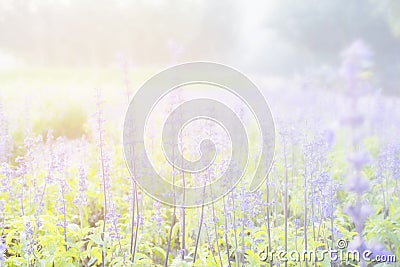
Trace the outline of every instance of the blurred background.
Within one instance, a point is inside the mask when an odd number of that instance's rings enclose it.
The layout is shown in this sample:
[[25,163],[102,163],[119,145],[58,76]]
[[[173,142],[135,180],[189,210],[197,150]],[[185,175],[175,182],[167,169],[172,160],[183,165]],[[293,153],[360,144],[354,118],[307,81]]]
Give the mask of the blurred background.
[[376,56],[375,62],[378,78],[384,82],[385,90],[394,92],[399,83],[397,76],[400,70],[400,3],[395,0],[367,0],[303,1],[275,0],[246,2],[242,1],[201,1],[119,0],[115,1],[67,0],[52,1],[48,0],[0,0],[0,68],[4,71],[25,68],[61,68],[65,69],[88,68],[106,69],[116,67],[126,63],[135,68],[166,67],[173,63],[196,60],[209,60],[229,64],[246,72],[252,72],[267,76],[289,76],[307,71],[321,71],[321,66],[328,68],[340,61],[338,55],[341,50],[356,39],[361,39],[370,45]]
[[159,71],[174,64],[196,60],[217,62],[227,64],[244,72],[264,91],[273,88],[280,92],[288,87],[286,81],[299,81],[305,85],[309,76],[319,84],[312,90],[341,90],[337,83],[338,70],[343,59],[342,51],[353,42],[362,41],[369,49],[365,58],[372,58],[365,63],[365,74],[385,95],[395,95],[399,92],[400,80],[400,2],[395,0],[369,0],[301,1],[275,0],[246,2],[233,0],[201,1],[119,0],[115,1],[65,0],[0,0],[0,97],[9,118],[22,124],[34,124],[23,127],[37,129],[38,133],[45,133],[48,128],[60,128],[71,120],[77,120],[76,125],[70,125],[70,133],[59,134],[74,137],[82,134],[90,104],[96,89],[102,89],[111,109],[106,113],[112,121],[122,122],[128,99],[143,82]]

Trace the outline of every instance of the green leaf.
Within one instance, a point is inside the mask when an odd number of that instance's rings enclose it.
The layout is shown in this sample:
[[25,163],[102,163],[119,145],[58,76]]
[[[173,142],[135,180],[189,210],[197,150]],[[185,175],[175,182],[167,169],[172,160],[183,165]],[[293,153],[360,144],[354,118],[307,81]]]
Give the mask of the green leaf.
[[9,245],[11,244],[12,238],[13,240],[15,233],[18,231],[15,229],[11,230],[7,235],[6,240],[6,244]]

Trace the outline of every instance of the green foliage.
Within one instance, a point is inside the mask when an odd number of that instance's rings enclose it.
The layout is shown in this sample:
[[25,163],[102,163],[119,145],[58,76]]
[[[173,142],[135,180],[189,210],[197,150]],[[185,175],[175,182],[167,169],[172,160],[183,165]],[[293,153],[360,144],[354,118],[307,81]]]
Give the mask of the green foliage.
[[48,131],[52,130],[55,137],[64,136],[68,138],[73,139],[79,138],[83,135],[87,133],[86,129],[87,117],[85,112],[82,107],[73,103],[69,103],[65,105],[63,103],[62,107],[55,107],[49,108],[47,112],[42,113],[42,116],[36,119],[33,123],[33,130],[36,134],[40,134],[45,137],[47,135]]

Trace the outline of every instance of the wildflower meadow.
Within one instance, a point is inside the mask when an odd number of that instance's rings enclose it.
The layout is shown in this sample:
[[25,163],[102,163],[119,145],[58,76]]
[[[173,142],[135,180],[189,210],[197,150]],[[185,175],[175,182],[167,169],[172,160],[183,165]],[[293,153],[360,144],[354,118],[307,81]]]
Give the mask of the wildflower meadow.
[[[38,63],[36,68],[4,68],[9,57],[0,57],[0,130],[0,266],[48,267],[91,266],[216,266],[220,267],[275,266],[350,266],[399,266],[400,250],[400,103],[398,87],[387,93],[385,79],[378,79],[382,52],[372,40],[356,37],[350,24],[351,41],[335,43],[335,52],[320,60],[330,66],[302,72],[300,67],[288,78],[277,79],[277,74],[266,77],[265,73],[279,68],[275,65],[258,67],[257,71],[251,71],[252,54],[246,54],[241,65],[211,57],[188,57],[194,60],[182,60],[183,53],[190,55],[188,38],[185,46],[173,38],[168,38],[166,64],[143,64],[145,55],[137,55],[135,63],[125,54],[118,54],[116,65],[103,68],[109,46],[123,43],[118,31],[124,24],[111,27],[113,21],[129,21],[127,1],[117,1],[120,17],[109,14],[102,4],[82,6],[107,18],[107,27],[97,24],[81,14],[81,25],[75,26],[73,17],[62,25],[40,24],[50,31],[45,39],[30,42],[25,59]],[[230,43],[222,45],[210,38],[197,46],[217,54],[222,48],[237,45],[237,50],[230,50],[229,57],[238,58],[242,51],[256,49],[254,42],[262,42],[262,38],[246,43],[232,37],[239,27],[226,34],[222,29],[235,24],[233,19],[241,10],[219,12],[218,4],[210,4],[208,9],[195,1],[190,24],[204,18],[194,32],[212,32],[215,40],[227,39]],[[141,32],[141,36],[128,51],[149,47],[148,58],[160,56],[156,45],[165,45],[150,39],[166,30],[146,32],[139,21],[131,29],[133,33]],[[152,15],[164,16],[169,8],[156,1],[139,4],[144,25],[150,25]],[[81,30],[83,38],[86,26],[101,35],[85,51],[78,38],[68,38],[68,33]],[[46,48],[62,45],[76,45],[78,55],[89,54],[89,67],[83,67],[77,57],[69,50],[59,54]],[[40,60],[47,55],[56,61],[58,56],[73,67],[51,67]],[[277,28],[291,29],[304,26],[311,31],[300,32],[312,35],[315,24],[295,25],[278,20]],[[27,14],[53,14],[36,2]],[[13,4],[4,4],[0,19],[13,25],[8,12]],[[247,17],[248,34],[257,22],[253,8]],[[330,46],[322,39],[338,38],[332,30],[331,36],[319,37],[320,50]],[[71,12],[69,0],[51,12]],[[201,7],[208,11],[212,20],[218,27],[208,27],[208,17],[201,12]],[[303,10],[293,2],[288,19]],[[271,63],[278,60],[271,47],[268,51]],[[9,47],[22,47],[28,44],[21,39]],[[40,27],[32,25],[33,36],[40,36]],[[100,33],[110,26],[115,35]],[[309,56],[299,45],[295,53]],[[302,34],[290,36],[300,43]],[[173,7],[183,14],[190,9]],[[377,26],[372,33],[377,34],[384,32]],[[333,0],[328,10],[337,10]],[[105,58],[96,58],[96,48]],[[190,26],[176,22],[175,28]],[[61,39],[56,38],[59,31],[65,31]],[[393,26],[396,16],[388,15]],[[227,92],[224,82],[234,89]]]

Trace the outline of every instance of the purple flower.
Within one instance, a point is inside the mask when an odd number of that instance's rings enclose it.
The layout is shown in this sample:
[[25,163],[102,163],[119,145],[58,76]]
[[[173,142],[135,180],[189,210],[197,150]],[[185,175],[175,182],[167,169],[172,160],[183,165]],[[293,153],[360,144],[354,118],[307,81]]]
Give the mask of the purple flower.
[[351,154],[348,158],[349,162],[352,163],[353,167],[357,170],[361,170],[365,164],[367,164],[370,160],[370,158],[368,154],[363,152],[358,152]]
[[333,204],[334,203],[322,203],[322,211],[321,209],[322,215],[325,219],[326,218],[330,219],[334,217],[334,213],[336,209],[335,208]]
[[352,217],[354,223],[357,231],[359,233],[361,233],[364,227],[364,224],[369,215],[371,214],[372,210],[370,206],[365,204],[364,204],[360,207],[350,206],[345,210],[348,215]]
[[295,228],[295,229],[299,229],[300,227],[300,219],[296,218],[293,220],[293,224]]
[[381,149],[381,150],[378,156],[377,171],[377,177],[381,183],[383,177],[387,174],[392,175],[394,179],[399,179],[400,177],[400,144],[394,143],[396,144],[390,144]]
[[346,50],[342,52],[343,59],[341,68],[340,73],[345,80],[348,86],[348,93],[353,97],[357,97],[363,92],[361,92],[363,88],[359,85],[360,79],[360,74],[364,71],[369,69],[373,64],[372,58],[373,54],[369,47],[362,41],[358,40],[349,46]]
[[347,187],[348,191],[353,192],[359,195],[363,194],[364,193],[369,190],[369,182],[363,177],[359,175],[357,175],[350,178],[348,179],[346,185],[346,189]]
[[332,130],[330,129],[325,131],[324,136],[325,141],[328,146],[328,147],[332,147],[333,143],[334,145],[335,137],[335,132]]
[[386,250],[385,249],[382,245],[377,243],[367,244],[360,236],[356,236],[349,244],[348,246],[348,250],[355,250],[362,254],[366,251],[372,252],[368,255],[365,255],[370,259],[374,259],[378,256],[390,256],[394,254]]
[[163,221],[161,213],[161,203],[157,201],[154,201],[153,204],[154,209],[155,207],[155,212],[153,216],[151,218],[152,221],[156,222],[158,233],[161,233],[162,229],[161,226]]
[[108,211],[106,217],[106,222],[110,225],[108,229],[108,230],[110,233],[111,238],[117,239],[119,242],[121,237],[119,233],[118,220],[119,220],[121,216],[118,212],[117,214],[116,208],[114,202],[110,200],[108,203]]
[[25,227],[23,233],[22,233],[24,244],[24,248],[25,252],[28,256],[32,254],[34,249],[34,237],[33,239],[34,232],[33,228],[30,222],[29,221],[25,223]]
[[348,250],[354,251],[358,251],[361,254],[368,249],[367,246],[364,241],[360,236],[356,236],[349,244],[348,246]]
[[3,266],[2,264],[3,264],[5,260],[5,256],[4,254],[7,249],[7,247],[4,243],[4,240],[0,238],[0,265]]
[[6,116],[3,110],[3,106],[0,97],[0,163],[7,161],[9,155],[10,149],[10,137],[8,133],[8,127],[7,123]]
[[79,169],[79,176],[78,187],[79,185],[78,193],[73,203],[81,207],[87,204],[86,192],[88,188],[87,176],[85,168],[82,165]]
[[9,165],[5,162],[0,165],[0,172],[1,182],[0,193],[3,192],[10,192],[11,188],[11,179],[13,176],[13,171]]
[[371,259],[373,259],[377,257],[378,256],[391,256],[394,254],[390,252],[386,250],[385,250],[384,246],[378,243],[368,244],[368,250],[373,254],[368,257]]
[[362,125],[364,123],[365,119],[363,115],[361,114],[352,114],[345,117],[341,120],[342,124],[347,125],[354,127],[358,127]]

